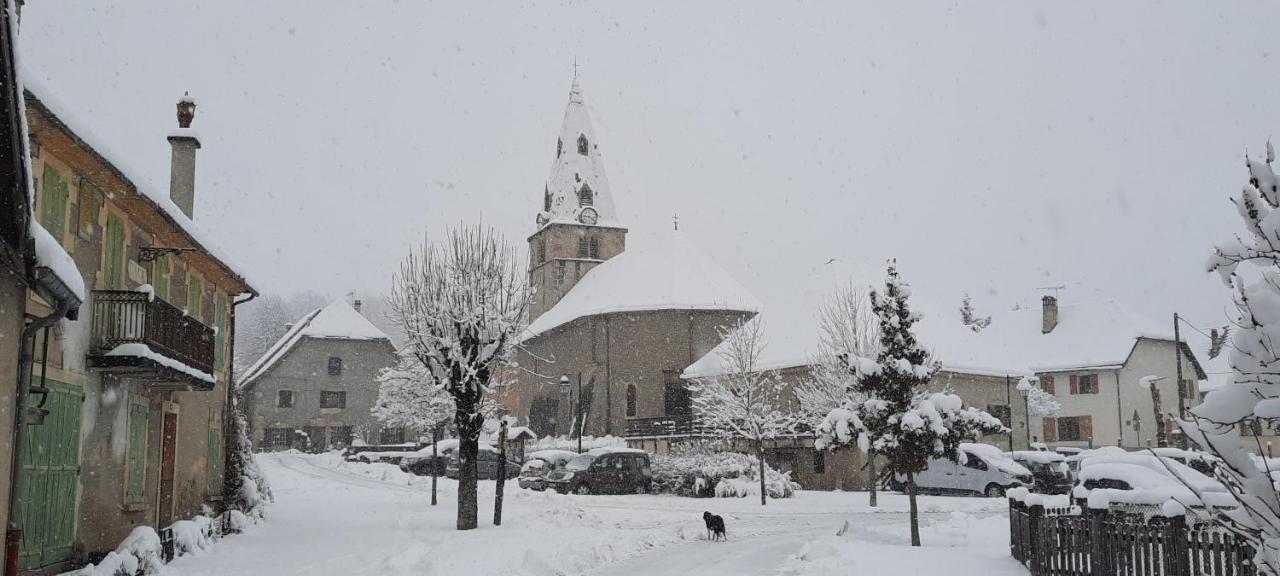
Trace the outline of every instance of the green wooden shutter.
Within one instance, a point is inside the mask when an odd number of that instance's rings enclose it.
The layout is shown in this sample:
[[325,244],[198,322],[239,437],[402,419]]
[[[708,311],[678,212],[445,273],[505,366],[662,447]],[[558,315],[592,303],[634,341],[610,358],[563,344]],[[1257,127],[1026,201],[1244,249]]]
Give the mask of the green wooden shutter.
[[128,450],[126,472],[126,500],[132,502],[145,501],[145,483],[149,410],[147,405],[134,403],[130,405],[128,428]]
[[207,492],[210,494],[219,494],[222,492],[223,476],[223,451],[222,430],[219,428],[211,428],[209,431],[208,450],[208,462],[207,467],[208,473],[207,486],[208,484]]
[[65,178],[54,168],[46,162],[42,179],[42,199],[41,222],[45,229],[58,241],[62,243],[65,233],[66,208],[68,199],[68,187]]
[[168,301],[170,298],[170,280],[171,264],[168,255],[161,255],[155,261],[153,284],[156,296],[163,300]]
[[194,275],[194,272],[188,268],[188,289],[186,310],[188,315],[199,320],[203,321],[202,314],[202,305],[201,298],[203,290],[203,286],[200,277]]
[[114,214],[108,214],[104,245],[105,255],[104,269],[107,288],[117,290],[124,288],[125,246],[125,232],[123,219]]
[[215,303],[214,321],[216,329],[215,340],[215,371],[222,369],[226,355],[224,349],[227,338],[225,334],[227,329],[226,314],[226,304],[225,297],[220,294],[216,296]]

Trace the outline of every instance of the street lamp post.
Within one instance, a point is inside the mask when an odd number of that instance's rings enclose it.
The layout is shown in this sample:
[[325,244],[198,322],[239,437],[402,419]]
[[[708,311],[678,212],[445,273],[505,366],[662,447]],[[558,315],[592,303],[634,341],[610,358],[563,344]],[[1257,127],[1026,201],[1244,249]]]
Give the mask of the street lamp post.
[[1030,423],[1029,396],[1033,387],[1037,385],[1039,381],[1039,377],[1023,377],[1019,382],[1017,386],[1017,390],[1024,400],[1024,424],[1026,436],[1027,449],[1031,449]]
[[573,418],[574,413],[572,389],[567,375],[562,375],[559,381],[561,393],[569,397],[569,409],[566,414],[570,417],[570,425],[566,428],[570,435],[572,434]]

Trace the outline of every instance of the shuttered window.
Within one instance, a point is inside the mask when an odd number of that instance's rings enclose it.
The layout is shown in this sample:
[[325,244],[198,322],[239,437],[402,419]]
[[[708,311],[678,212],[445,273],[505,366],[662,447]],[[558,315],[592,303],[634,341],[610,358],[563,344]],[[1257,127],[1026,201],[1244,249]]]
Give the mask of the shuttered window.
[[154,262],[154,270],[152,282],[156,296],[165,301],[170,301],[171,262],[168,255],[160,255]]
[[1055,394],[1055,390],[1054,377],[1050,375],[1046,375],[1041,377],[1040,381],[1042,390],[1050,394]]
[[126,471],[126,501],[131,502],[145,501],[145,481],[149,415],[147,404],[131,403],[129,409],[128,432],[128,447]]
[[41,223],[44,227],[59,243],[63,242],[65,231],[66,210],[68,201],[68,190],[67,181],[57,169],[46,162],[43,170],[41,197]]
[[1081,374],[1079,375],[1071,375],[1069,378],[1071,394],[1097,394],[1099,390],[1097,374]]
[[221,494],[223,489],[223,441],[221,428],[210,428],[208,442],[208,471],[207,490],[209,494]]
[[188,283],[187,304],[186,309],[188,315],[199,320],[203,320],[202,307],[203,284],[202,279],[189,269],[188,274]]
[[1054,442],[1058,440],[1057,433],[1057,419],[1053,417],[1043,417],[1043,442]]
[[113,213],[108,215],[104,241],[104,268],[106,288],[116,290],[124,289],[125,265],[125,228],[123,218]]
[[227,340],[226,303],[225,295],[218,294],[215,299],[214,322],[216,331],[215,336],[215,371],[224,368],[224,363],[227,356],[225,349]]

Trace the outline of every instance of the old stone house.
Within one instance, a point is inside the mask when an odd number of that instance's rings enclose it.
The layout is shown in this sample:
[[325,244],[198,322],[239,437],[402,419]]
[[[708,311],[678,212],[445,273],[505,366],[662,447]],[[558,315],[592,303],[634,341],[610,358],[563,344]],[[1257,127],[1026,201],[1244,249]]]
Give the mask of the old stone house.
[[[61,322],[40,334],[34,379],[44,390],[34,402],[47,412],[40,424],[29,426],[22,471],[21,568],[51,571],[113,548],[136,526],[160,527],[218,507],[223,495],[224,429],[229,386],[233,315],[238,296],[254,294],[254,290],[193,222],[196,181],[194,168],[199,139],[189,128],[196,104],[185,98],[178,103],[179,128],[170,135],[172,169],[168,196],[152,189],[142,175],[124,170],[121,157],[108,151],[86,123],[75,120],[71,108],[57,103],[48,91],[28,84],[27,105],[35,190],[35,214],[41,226],[70,254],[90,291],[80,319]],[[47,314],[49,304],[33,292],[26,301],[27,314]]]
[[693,418],[688,391],[679,373],[721,342],[721,328],[757,314],[760,304],[719,266],[678,231],[651,232],[632,242],[627,228],[619,224],[597,137],[575,78],[536,221],[536,230],[528,239],[530,259],[529,282],[535,291],[527,329],[522,335],[516,360],[520,368],[511,372],[499,400],[538,435],[612,435],[638,439],[689,428]]
[[414,431],[384,426],[370,413],[378,396],[377,374],[397,363],[397,352],[390,339],[344,300],[338,299],[323,308],[312,311],[299,320],[247,370],[238,384],[245,395],[250,432],[255,447],[262,450],[298,449],[316,451],[349,446],[356,442],[372,444],[396,444],[414,440]]

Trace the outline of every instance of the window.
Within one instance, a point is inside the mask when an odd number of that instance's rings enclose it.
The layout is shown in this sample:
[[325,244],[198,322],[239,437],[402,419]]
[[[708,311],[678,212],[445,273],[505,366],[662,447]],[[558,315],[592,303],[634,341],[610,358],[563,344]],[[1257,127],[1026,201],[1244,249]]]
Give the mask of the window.
[[588,185],[584,183],[578,194],[579,205],[580,207],[593,206],[594,196],[593,192]]
[[346,408],[346,391],[321,391],[320,396],[320,408]]
[[272,448],[283,448],[288,446],[291,433],[291,429],[283,428],[266,428],[264,432],[263,444],[267,447]]
[[588,257],[592,259],[599,259],[600,250],[599,249],[599,243],[598,238],[592,237],[589,241]]
[[972,454],[966,454],[966,458],[964,464],[965,467],[976,470],[983,471],[987,471],[988,469],[986,462],[976,455]]
[[223,453],[222,432],[220,428],[210,428],[208,433],[207,476],[207,493],[212,494],[218,494],[222,492],[224,482],[223,475]]
[[148,438],[148,424],[149,414],[147,405],[140,403],[131,403],[129,407],[129,417],[127,429],[128,447],[126,466],[126,490],[125,495],[126,501],[135,503],[145,501],[146,493],[146,469]]
[[1043,442],[1057,442],[1057,425],[1055,417],[1043,417]]
[[65,234],[65,227],[66,211],[68,200],[68,188],[66,180],[52,165],[45,163],[43,173],[41,195],[41,213],[40,222],[53,237],[61,243]]
[[188,282],[187,305],[186,309],[188,315],[197,319],[201,319],[202,313],[202,305],[203,283],[201,278],[192,270],[188,267]]
[[215,339],[215,370],[219,370],[223,368],[227,355],[225,349],[227,341],[227,330],[225,317],[227,308],[225,296],[221,294],[217,294],[215,298],[214,315]]
[[125,261],[125,228],[123,218],[111,212],[107,218],[104,242],[103,246],[105,253],[103,265],[107,289],[124,289]]
[[825,452],[820,450],[815,450],[813,453],[813,472],[816,474],[825,474]]
[[537,253],[538,263],[543,263],[546,259],[546,246],[545,239],[539,239],[537,246]]
[[280,390],[278,393],[277,408],[292,408],[294,401],[294,393],[290,390]]
[[94,208],[94,188],[86,179],[82,178],[79,180],[78,217],[78,232],[82,239],[89,239],[92,232]]
[[637,390],[634,384],[629,384],[626,389],[626,416],[633,417],[637,415]]
[[1080,375],[1070,375],[1070,384],[1071,394],[1098,394],[1098,374],[1080,374]]
[[1007,427],[1011,427],[1011,413],[1009,405],[992,404],[987,406],[987,412],[1000,420],[1001,424]]
[[1040,378],[1040,385],[1042,390],[1050,394],[1055,394],[1054,376],[1049,375],[1045,375]]
[[163,300],[168,301],[171,299],[170,290],[171,266],[171,262],[168,255],[161,255],[154,260],[153,265],[152,283],[156,296]]
[[577,141],[578,151],[579,154],[584,156],[588,154],[589,142],[585,135],[580,134]]
[[[556,156],[557,158],[561,157],[563,149],[563,140],[558,138],[557,141],[557,147]],[[546,209],[549,210],[549,207]]]
[[588,239],[584,237],[580,237],[578,240],[578,258],[584,259],[589,257],[589,244]]
[[566,266],[565,262],[562,260],[557,263],[558,264],[557,268],[555,281],[557,285],[561,285],[564,283],[565,279]]
[[403,428],[397,427],[388,427],[382,429],[380,443],[383,444],[399,444],[404,443],[405,432]]
[[350,446],[353,439],[353,428],[350,426],[337,426],[329,428],[330,440],[330,446]]
[[328,375],[340,375],[343,370],[343,360],[339,357],[328,357]]
[[1196,380],[1190,379],[1184,379],[1182,391],[1186,399],[1196,399],[1198,396],[1196,388]]
[[1062,441],[1084,441],[1088,440],[1092,437],[1091,416],[1077,416],[1073,417],[1057,417],[1057,440]]

